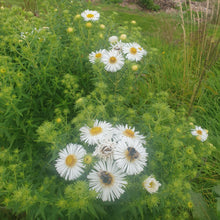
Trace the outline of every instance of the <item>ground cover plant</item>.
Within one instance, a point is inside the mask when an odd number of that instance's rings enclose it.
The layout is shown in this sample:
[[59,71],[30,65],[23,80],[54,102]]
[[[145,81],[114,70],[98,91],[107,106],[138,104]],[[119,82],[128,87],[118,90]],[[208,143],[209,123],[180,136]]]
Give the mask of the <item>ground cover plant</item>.
[[[10,213],[20,219],[124,219],[128,218],[137,219],[217,219],[215,195],[209,191],[215,185],[214,191],[218,194],[218,156],[213,160],[214,155],[220,154],[213,144],[218,140],[212,137],[212,128],[208,133],[206,125],[189,114],[190,104],[203,102],[204,96],[195,95],[192,90],[193,82],[199,82],[200,74],[193,80],[190,76],[178,85],[177,74],[168,74],[176,56],[168,51],[173,42],[178,49],[173,47],[172,52],[182,49],[183,55],[187,49],[185,39],[176,45],[176,38],[168,45],[158,44],[158,38],[143,38],[144,33],[133,19],[117,23],[117,13],[108,13],[108,17],[99,7],[83,1],[44,1],[38,10],[28,11],[16,6],[1,8],[1,47],[0,72],[1,76],[0,107],[1,150],[0,155],[0,188],[1,218],[10,218]],[[166,72],[167,81],[159,80],[161,70]],[[210,187],[206,191],[199,188],[204,183],[204,178]],[[179,86],[187,82],[188,87],[181,93]],[[218,71],[217,66],[210,69],[205,66],[208,71]],[[203,90],[207,97],[212,95],[209,90]],[[185,67],[187,60],[178,58]],[[194,102],[190,102],[193,94],[196,98]],[[166,60],[173,60],[169,64]],[[182,73],[180,65],[178,71]],[[209,196],[204,196],[205,191]]]

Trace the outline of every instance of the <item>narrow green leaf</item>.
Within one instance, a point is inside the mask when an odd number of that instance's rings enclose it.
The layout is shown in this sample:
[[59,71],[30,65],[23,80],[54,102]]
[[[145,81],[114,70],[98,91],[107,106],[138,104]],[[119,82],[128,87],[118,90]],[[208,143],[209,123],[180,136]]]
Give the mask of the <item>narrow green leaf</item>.
[[220,197],[216,198],[217,200],[217,215],[220,216]]
[[215,211],[214,211],[210,208],[207,205],[203,198],[201,193],[199,193],[191,192],[191,198],[193,202],[193,212],[192,210],[193,217],[194,219],[203,220],[217,220],[217,215],[216,217]]
[[97,218],[98,220],[99,218],[97,214],[96,211],[91,203],[90,205],[89,203],[88,208],[89,212],[91,212],[91,214]]
[[220,196],[220,185],[215,186],[213,187],[213,191],[219,196]]

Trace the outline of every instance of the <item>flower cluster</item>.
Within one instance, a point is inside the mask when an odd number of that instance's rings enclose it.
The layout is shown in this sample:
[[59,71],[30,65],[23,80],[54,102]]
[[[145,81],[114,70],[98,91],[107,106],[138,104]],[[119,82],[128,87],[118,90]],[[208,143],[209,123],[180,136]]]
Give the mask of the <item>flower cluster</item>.
[[[97,60],[98,61],[102,62],[105,66],[105,70],[111,72],[116,72],[122,68],[124,64],[125,59],[127,59],[130,61],[135,61],[137,62],[141,60],[143,56],[147,55],[147,51],[142,48],[139,44],[135,42],[131,43],[124,43],[120,40],[119,40],[117,36],[111,36],[109,39],[110,45],[111,45],[109,50],[103,49],[98,50],[89,54],[89,61],[94,64]],[[124,40],[124,36],[120,38]]]
[[[99,194],[96,196],[104,201],[114,201],[117,197],[117,199],[124,193],[127,182],[125,178],[128,175],[136,175],[142,172],[147,163],[147,158],[148,154],[144,145],[146,144],[145,137],[133,128],[127,125],[118,125],[114,127],[109,122],[95,120],[95,121],[92,127],[84,126],[80,128],[80,137],[81,141],[89,145],[89,147],[94,148],[93,156],[97,157],[98,161],[94,166],[93,170],[88,174],[89,186]],[[85,162],[86,150],[80,145],[71,143],[66,146],[67,147],[59,152],[59,157],[56,161],[55,167],[58,173],[67,180],[74,180],[82,174],[84,166],[83,161]],[[152,177],[150,176],[143,184],[144,188],[150,193],[156,192],[161,184]]]
[[[24,40],[25,39],[31,36],[35,36],[33,35],[38,34],[44,31],[48,31],[49,29],[49,27],[44,27],[37,29],[38,28],[33,28],[31,32],[21,32],[20,34],[20,38]],[[43,41],[45,40],[43,36],[42,38],[38,37],[39,40]]]
[[[147,55],[147,51],[142,48],[139,44],[135,42],[129,43],[125,43],[120,40],[124,40],[128,37],[124,34],[122,34],[119,41],[118,36],[113,36],[109,37],[110,46],[109,50],[104,49],[100,49],[96,51],[91,52],[89,55],[89,61],[93,64],[98,61],[99,61],[105,65],[105,70],[109,72],[116,72],[121,69],[124,65],[125,59],[128,59],[129,61],[133,61],[137,62],[141,60],[143,56]],[[91,21],[95,21],[99,20],[100,16],[100,14],[96,11],[89,10],[87,9],[81,13],[81,16],[86,22]],[[105,27],[102,23],[99,28],[104,29]],[[87,27],[89,27],[93,25],[91,23],[87,23]]]

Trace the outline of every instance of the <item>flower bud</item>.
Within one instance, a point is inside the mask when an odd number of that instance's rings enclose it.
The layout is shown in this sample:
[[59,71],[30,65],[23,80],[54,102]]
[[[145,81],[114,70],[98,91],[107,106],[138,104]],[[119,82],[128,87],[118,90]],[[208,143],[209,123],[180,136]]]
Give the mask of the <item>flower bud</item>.
[[101,24],[100,27],[100,29],[105,29],[105,25],[103,24]]
[[125,34],[121,34],[120,38],[121,40],[125,40],[127,37],[127,35]]
[[133,65],[132,68],[133,71],[137,71],[138,70],[138,66],[137,65]]
[[92,23],[91,22],[87,22],[86,25],[87,28],[91,28],[92,27]]
[[68,29],[67,27],[67,32],[70,33],[71,33],[75,30],[71,27],[69,27]]

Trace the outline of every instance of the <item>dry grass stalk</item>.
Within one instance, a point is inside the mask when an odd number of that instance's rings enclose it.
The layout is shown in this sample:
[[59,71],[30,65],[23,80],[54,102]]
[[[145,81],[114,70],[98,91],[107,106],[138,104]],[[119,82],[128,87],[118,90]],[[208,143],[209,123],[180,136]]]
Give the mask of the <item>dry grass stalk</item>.
[[[212,66],[216,61],[217,60],[219,51],[218,50],[219,40],[215,42],[216,41],[213,41],[216,35],[218,27],[219,29],[218,22],[215,22],[211,38],[209,32],[208,34],[210,24],[215,12],[213,7],[211,13],[210,17],[209,15],[209,11],[208,10],[210,6],[210,2],[211,1],[207,0],[206,5],[206,9],[205,13],[201,12],[200,11],[202,19],[200,19],[199,12],[197,12],[198,26],[198,36],[197,38],[198,42],[196,42],[197,50],[197,57],[198,67],[196,68],[196,72],[199,77],[198,82],[194,87],[188,111],[188,116],[190,116],[192,112],[194,104],[201,88],[202,88],[203,82],[204,81],[208,71],[209,71]],[[218,0],[217,5],[217,10],[216,14],[217,16],[216,21],[220,20],[219,19],[219,3],[220,1]]]
[[[195,12],[193,9],[191,0],[185,1],[182,3],[180,0],[178,1],[180,10],[181,26],[183,33],[183,52],[184,50],[183,58],[183,62],[184,66],[183,69],[182,92],[183,92],[182,97],[184,100],[191,92],[191,95],[188,112],[188,116],[192,114],[193,107],[199,94],[199,92],[203,86],[203,82],[207,77],[207,73],[216,61],[218,56],[218,49],[219,41],[214,40],[218,32],[219,24],[219,10],[220,0],[217,0],[217,5],[215,8],[212,4],[212,8],[210,11],[210,0],[206,0],[206,10],[200,8],[200,10]],[[189,8],[189,15],[187,18],[187,13],[183,11],[183,5],[181,4],[185,4],[185,8]],[[192,82],[192,76],[194,80]]]

